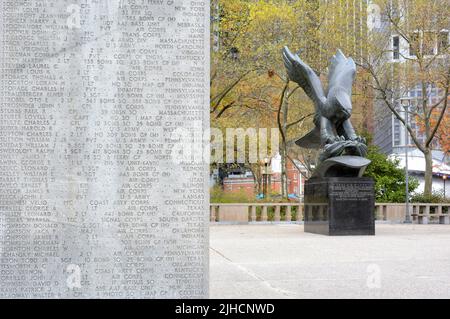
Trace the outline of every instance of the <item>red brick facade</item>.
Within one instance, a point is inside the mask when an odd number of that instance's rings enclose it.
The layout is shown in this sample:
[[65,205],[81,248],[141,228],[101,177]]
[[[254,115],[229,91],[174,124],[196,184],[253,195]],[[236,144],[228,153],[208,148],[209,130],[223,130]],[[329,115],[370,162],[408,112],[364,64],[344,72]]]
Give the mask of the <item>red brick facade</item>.
[[[223,182],[224,188],[224,192],[244,192],[251,196],[256,196],[255,183],[253,177],[226,177]],[[294,194],[300,197],[304,196],[303,194],[305,178],[291,162],[288,162],[287,167],[288,189],[288,194]],[[276,172],[271,174],[271,193],[277,193],[281,194],[281,173]]]

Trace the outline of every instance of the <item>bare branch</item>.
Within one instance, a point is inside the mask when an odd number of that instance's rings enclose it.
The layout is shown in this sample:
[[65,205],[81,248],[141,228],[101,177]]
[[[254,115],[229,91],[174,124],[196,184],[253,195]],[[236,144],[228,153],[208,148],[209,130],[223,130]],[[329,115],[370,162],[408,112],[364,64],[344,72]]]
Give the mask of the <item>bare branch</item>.
[[286,128],[288,129],[289,128],[303,121],[307,118],[315,115],[315,113],[311,113],[307,115],[306,115],[295,121],[291,123],[287,124]]
[[450,69],[448,69],[447,83],[444,95],[445,99],[444,100],[444,105],[440,113],[440,115],[436,124],[433,130],[427,140],[425,146],[428,148],[437,132],[441,124],[445,114],[448,104],[449,87],[450,83]]
[[233,106],[235,103],[235,101],[232,102],[223,107],[221,111],[217,114],[216,119],[220,118],[224,113],[227,110],[232,107],[233,107]]
[[287,98],[289,99],[300,87],[298,84],[292,91],[288,93]]
[[378,88],[381,95],[381,99],[383,102],[391,111],[398,120],[405,126],[409,133],[414,143],[422,152],[426,152],[425,148],[419,141],[411,127],[396,109],[394,105],[389,101],[388,95],[385,88],[382,87],[380,80],[370,65],[365,65],[367,66],[362,66],[371,74]]
[[232,83],[221,93],[215,97],[211,99],[211,102],[217,101],[214,104],[213,108],[211,113],[215,112],[224,98],[238,85],[242,79],[246,77],[247,75],[253,71],[254,70],[249,70],[240,76]]
[[299,172],[304,178],[308,178],[308,177],[294,161],[287,153],[286,156],[291,162]]
[[283,143],[286,143],[286,137],[283,130],[281,122],[281,110],[285,99],[286,91],[288,90],[289,84],[289,80],[287,80],[285,85],[283,89],[281,94],[280,101],[277,114],[277,119],[278,127],[282,137]]

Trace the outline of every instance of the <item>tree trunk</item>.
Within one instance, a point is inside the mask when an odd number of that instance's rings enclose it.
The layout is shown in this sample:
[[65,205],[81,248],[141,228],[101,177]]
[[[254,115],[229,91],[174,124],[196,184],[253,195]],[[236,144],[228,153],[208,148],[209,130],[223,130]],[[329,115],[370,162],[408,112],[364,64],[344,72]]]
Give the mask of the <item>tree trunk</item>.
[[[255,194],[257,194],[261,193],[261,178],[259,173],[258,175],[254,169],[253,169],[251,165],[249,165],[249,168],[252,173],[254,181],[254,190]],[[260,168],[259,164],[258,166],[256,169],[256,170],[260,169]]]
[[287,146],[286,142],[287,136],[288,109],[288,99],[287,101],[288,92],[286,92],[286,95],[283,101],[283,107],[282,130],[282,136],[284,137],[281,144],[281,148],[280,152],[281,158],[281,178],[282,198],[288,198],[288,191],[287,168]]
[[283,198],[287,198],[287,186],[286,163],[286,147],[284,142],[282,142],[281,151],[280,149],[281,161],[281,188],[282,196]]
[[267,176],[268,181],[267,179],[268,191],[268,196],[270,199],[272,192],[272,177],[271,177],[272,175],[270,174],[268,175]]
[[427,149],[425,153],[424,152],[426,167],[425,166],[425,171],[424,180],[425,178],[424,195],[429,197],[432,193],[432,164],[433,166],[432,157],[432,153],[430,149]]

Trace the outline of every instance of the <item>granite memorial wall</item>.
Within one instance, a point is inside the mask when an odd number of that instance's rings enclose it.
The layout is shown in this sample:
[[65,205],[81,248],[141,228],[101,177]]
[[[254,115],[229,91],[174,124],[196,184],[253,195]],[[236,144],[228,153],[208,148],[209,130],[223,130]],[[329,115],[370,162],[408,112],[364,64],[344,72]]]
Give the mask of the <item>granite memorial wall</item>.
[[[180,141],[172,133],[181,128],[188,132],[206,130],[209,126],[209,2],[181,0],[0,0],[0,298],[202,298],[208,296],[208,165],[202,160],[176,160]],[[205,147],[202,140],[193,138],[190,145],[198,151]]]

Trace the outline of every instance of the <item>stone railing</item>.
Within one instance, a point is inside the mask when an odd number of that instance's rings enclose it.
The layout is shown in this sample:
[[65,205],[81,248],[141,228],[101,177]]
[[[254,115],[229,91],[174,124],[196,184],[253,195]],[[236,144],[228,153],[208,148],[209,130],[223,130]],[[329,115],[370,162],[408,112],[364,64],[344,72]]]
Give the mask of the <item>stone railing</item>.
[[232,204],[210,204],[210,218],[211,222],[234,223],[263,222],[303,222],[303,204],[297,203],[234,203]]
[[[304,207],[303,203],[236,203],[230,204],[226,203],[212,203],[210,206],[210,220],[214,223],[241,223],[243,224],[261,222],[259,223],[303,223],[304,219]],[[436,223],[445,224],[450,224],[450,204],[433,204],[411,203],[411,210],[413,221],[420,224]],[[375,206],[375,214],[377,221],[381,221],[393,223],[401,223],[405,221],[406,211],[405,204],[385,203],[377,203]]]
[[450,204],[418,204],[414,203],[412,207],[412,215],[414,219],[418,221],[418,223],[423,224],[427,224],[431,221],[439,222],[441,224],[450,224]]

